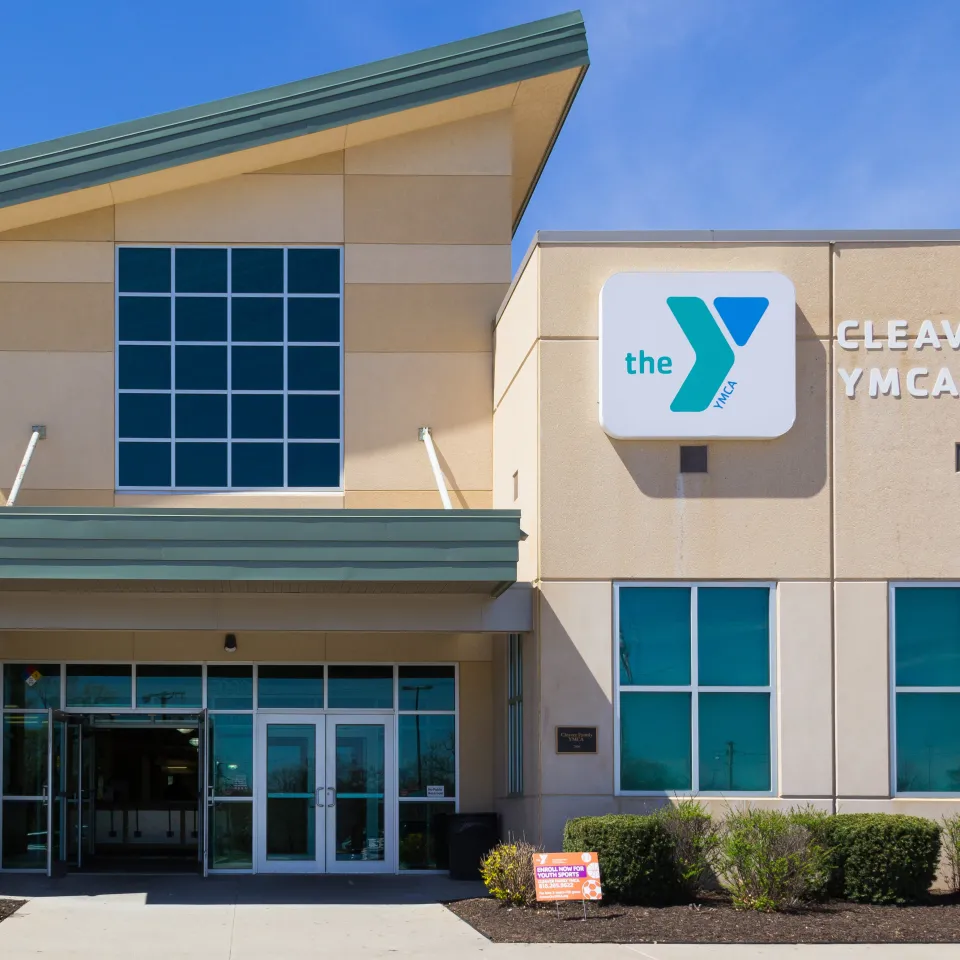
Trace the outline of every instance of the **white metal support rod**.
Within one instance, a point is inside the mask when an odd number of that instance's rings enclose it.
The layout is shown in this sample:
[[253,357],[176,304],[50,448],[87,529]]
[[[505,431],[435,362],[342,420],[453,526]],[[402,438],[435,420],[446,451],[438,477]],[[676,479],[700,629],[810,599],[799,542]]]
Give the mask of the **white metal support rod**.
[[445,478],[440,466],[432,438],[430,426],[419,427],[418,437],[425,445],[430,463],[443,505],[444,509],[449,510],[453,508],[448,492]]
[[38,441],[46,438],[46,425],[33,425],[31,435],[23,459],[6,503],[7,508],[14,506],[16,500],[24,478],[34,453]]

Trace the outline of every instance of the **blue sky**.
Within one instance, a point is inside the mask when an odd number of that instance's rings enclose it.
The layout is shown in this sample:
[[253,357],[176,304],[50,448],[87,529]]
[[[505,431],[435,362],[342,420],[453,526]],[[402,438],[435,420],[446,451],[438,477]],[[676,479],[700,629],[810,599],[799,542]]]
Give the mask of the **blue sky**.
[[[592,66],[515,241],[515,258],[523,253],[535,229],[947,228],[960,226],[960,110],[956,107],[960,81],[960,2],[947,0],[583,0]],[[0,42],[0,150],[300,78],[563,12],[574,5],[543,0],[485,0],[472,4],[437,0],[270,0],[172,0],[150,4],[118,0],[47,0],[43,3],[4,4]]]

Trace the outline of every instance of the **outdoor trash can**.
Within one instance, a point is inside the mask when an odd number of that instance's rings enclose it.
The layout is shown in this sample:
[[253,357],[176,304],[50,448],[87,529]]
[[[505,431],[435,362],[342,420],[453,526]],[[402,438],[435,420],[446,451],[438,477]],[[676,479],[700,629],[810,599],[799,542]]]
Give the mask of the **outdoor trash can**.
[[448,815],[449,872],[451,879],[464,880],[480,880],[480,864],[482,859],[499,841],[499,821],[497,813],[459,813]]

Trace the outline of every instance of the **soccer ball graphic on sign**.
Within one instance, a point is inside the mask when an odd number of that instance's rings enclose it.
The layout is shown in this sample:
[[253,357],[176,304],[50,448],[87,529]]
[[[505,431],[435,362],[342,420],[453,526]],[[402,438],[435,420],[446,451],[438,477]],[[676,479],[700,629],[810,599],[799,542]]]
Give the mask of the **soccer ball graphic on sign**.
[[585,900],[600,900],[602,897],[601,885],[599,881],[591,879],[587,879],[582,886],[582,892]]

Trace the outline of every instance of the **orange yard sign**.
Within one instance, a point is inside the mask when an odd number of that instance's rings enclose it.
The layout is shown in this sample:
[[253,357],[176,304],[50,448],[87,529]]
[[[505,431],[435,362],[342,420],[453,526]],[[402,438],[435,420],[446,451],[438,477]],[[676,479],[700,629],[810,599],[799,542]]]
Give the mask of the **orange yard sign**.
[[537,901],[562,901],[601,900],[602,894],[598,857],[596,853],[539,853],[533,855],[536,895]]

